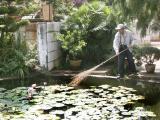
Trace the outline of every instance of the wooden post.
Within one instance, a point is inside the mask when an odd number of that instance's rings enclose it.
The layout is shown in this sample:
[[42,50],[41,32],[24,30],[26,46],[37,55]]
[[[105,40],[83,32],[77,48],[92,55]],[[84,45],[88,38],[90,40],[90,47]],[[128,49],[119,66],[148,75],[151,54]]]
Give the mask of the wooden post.
[[53,9],[52,4],[43,4],[42,7],[42,16],[43,20],[48,21],[53,21]]

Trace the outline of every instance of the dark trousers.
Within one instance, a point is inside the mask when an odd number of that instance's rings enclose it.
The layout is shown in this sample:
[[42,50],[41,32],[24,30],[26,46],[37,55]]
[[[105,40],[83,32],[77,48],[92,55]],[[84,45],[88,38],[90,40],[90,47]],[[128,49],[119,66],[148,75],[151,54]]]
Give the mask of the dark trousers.
[[119,73],[122,78],[124,75],[124,68],[125,58],[127,58],[128,63],[128,67],[130,71],[130,72],[135,73],[136,71],[136,70],[133,58],[132,53],[128,50],[127,50],[123,52],[118,56],[118,75]]

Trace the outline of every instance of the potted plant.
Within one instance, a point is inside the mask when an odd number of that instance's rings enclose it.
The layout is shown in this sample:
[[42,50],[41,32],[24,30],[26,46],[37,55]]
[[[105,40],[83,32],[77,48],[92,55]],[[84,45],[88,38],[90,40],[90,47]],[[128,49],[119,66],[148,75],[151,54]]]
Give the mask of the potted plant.
[[154,73],[155,69],[155,63],[154,65],[155,60],[159,60],[160,58],[160,49],[153,47],[149,46],[145,46],[141,48],[141,57],[142,61],[146,63],[145,66],[145,70],[146,68],[147,73]]
[[86,46],[86,42],[83,39],[81,30],[77,29],[73,29],[75,30],[70,31],[72,30],[65,31],[67,32],[63,34],[59,34],[58,36],[58,40],[62,41],[61,42],[61,46],[63,50],[67,52],[69,58],[70,64],[71,66],[75,68],[80,66],[81,62],[80,56],[81,58],[83,48]]

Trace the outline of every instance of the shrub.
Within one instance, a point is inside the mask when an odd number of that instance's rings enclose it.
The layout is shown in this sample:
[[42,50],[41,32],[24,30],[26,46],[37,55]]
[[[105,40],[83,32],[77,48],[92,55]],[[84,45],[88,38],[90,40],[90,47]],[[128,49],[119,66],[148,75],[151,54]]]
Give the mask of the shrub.
[[142,57],[142,61],[146,63],[147,64],[152,64],[156,61],[154,60],[159,60],[160,58],[160,49],[154,47],[146,46],[147,47],[142,47],[141,50]]
[[85,41],[82,39],[82,34],[80,30],[74,30],[72,31],[67,31],[66,34],[59,34],[58,36],[58,40],[59,40],[61,41],[62,49],[66,51],[69,56],[70,59],[77,59],[81,56],[82,52],[82,50],[86,45]]
[[152,64],[156,61],[154,60],[159,60],[160,58],[160,49],[153,47],[149,45],[145,45],[141,46],[134,45],[133,48],[133,54],[136,59],[136,60],[140,60],[146,63],[147,64]]

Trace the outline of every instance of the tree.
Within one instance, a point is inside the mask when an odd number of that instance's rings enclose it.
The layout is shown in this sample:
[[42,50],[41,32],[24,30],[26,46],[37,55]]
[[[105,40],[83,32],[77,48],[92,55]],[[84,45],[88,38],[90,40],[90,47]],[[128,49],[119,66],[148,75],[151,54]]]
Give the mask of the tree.
[[101,2],[97,0],[98,1],[94,1],[83,4],[81,6],[75,7],[67,18],[68,18],[65,23],[65,31],[73,31],[76,29],[80,30],[82,34],[82,38],[87,44],[85,48],[84,50],[83,48],[83,57],[86,62],[98,63],[106,58],[111,52],[112,46],[112,42],[115,25],[115,21],[112,16],[113,16],[112,12],[111,7],[106,5],[105,2]]
[[[1,41],[0,47],[4,47],[4,46],[3,42],[4,43],[8,37],[12,39],[14,32],[18,30],[21,26],[25,25],[29,22],[28,21],[19,19],[24,15],[29,14],[29,13],[34,11],[37,8],[31,8],[30,3],[29,4],[30,0],[26,3],[25,0],[5,0],[1,2],[0,3],[0,43]],[[26,9],[27,6],[30,6],[30,7],[29,7]],[[24,5],[25,3],[25,7]]]
[[26,46],[24,42],[19,39],[15,39],[15,32],[21,27],[27,24],[29,22],[25,20],[21,20],[21,17],[24,15],[34,11],[35,10],[34,7],[31,7],[30,2],[32,0],[28,0],[27,2],[24,0],[2,0],[0,3],[0,56],[0,75],[10,75],[10,76],[14,74],[15,75],[19,75],[22,77],[23,77],[28,68],[25,64],[25,57],[27,53],[26,50]]
[[[158,0],[114,0],[113,5],[114,7],[116,12],[119,13],[122,18],[126,20],[137,20],[137,28],[141,30],[141,34],[143,37],[146,33],[146,29],[147,30],[149,26],[157,22],[160,27],[160,9],[159,4],[160,6],[160,1]],[[160,31],[160,28],[159,29]]]

